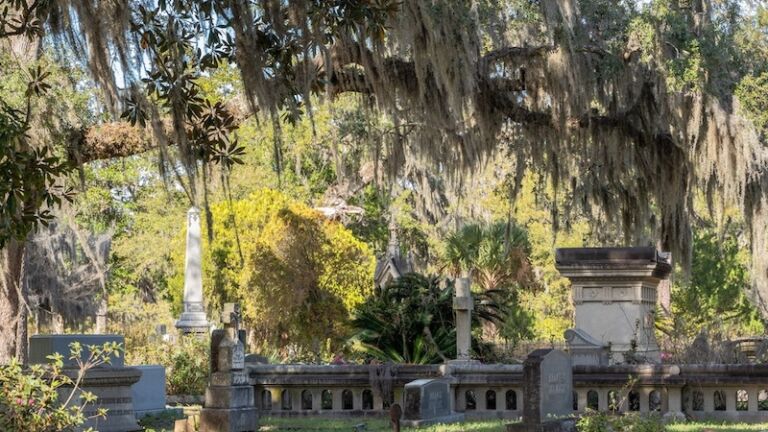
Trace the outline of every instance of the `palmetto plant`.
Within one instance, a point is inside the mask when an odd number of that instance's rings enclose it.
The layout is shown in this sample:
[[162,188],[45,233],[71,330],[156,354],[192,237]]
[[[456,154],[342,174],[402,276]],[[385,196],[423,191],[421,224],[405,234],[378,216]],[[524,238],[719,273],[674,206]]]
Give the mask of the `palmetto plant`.
[[[425,364],[436,363],[455,357],[455,348],[456,338],[454,313],[452,309],[454,290],[453,280],[442,280],[436,276],[426,276],[415,273],[409,273],[394,281],[383,288],[359,308],[352,322],[355,332],[350,341],[353,348],[379,360],[413,364]],[[484,321],[501,322],[501,317],[498,307],[491,293],[475,296],[474,322],[479,323]]]
[[533,286],[535,279],[528,258],[530,247],[526,230],[510,222],[498,222],[488,225],[468,224],[450,235],[446,241],[444,260],[448,271],[455,277],[465,274],[471,277],[473,284],[486,291],[490,290],[507,289],[519,286]]
[[480,294],[493,299],[504,322],[503,326],[493,322],[488,322],[483,325],[483,338],[490,341],[500,337],[508,343],[530,336],[530,318],[526,311],[518,308],[518,294],[520,290],[536,289],[538,285],[533,269],[528,258],[530,247],[526,230],[511,222],[498,222],[488,225],[468,224],[447,237],[443,259],[446,270],[454,276],[466,275],[471,278],[476,297],[483,298]]

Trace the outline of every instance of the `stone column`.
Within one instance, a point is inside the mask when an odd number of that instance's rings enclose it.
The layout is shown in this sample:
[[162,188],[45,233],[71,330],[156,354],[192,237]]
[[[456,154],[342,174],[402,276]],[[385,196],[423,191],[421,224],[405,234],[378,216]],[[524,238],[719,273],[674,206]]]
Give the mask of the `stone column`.
[[187,229],[186,246],[184,292],[183,297],[184,307],[183,312],[175,325],[182,333],[191,334],[209,333],[209,325],[206,315],[203,302],[202,277],[202,267],[200,213],[197,208],[191,207],[187,214]]
[[455,294],[453,308],[456,314],[456,325],[457,361],[470,361],[471,339],[471,315],[473,308],[473,302],[470,289],[470,282],[468,278],[458,278],[455,283]]
[[95,327],[95,334],[105,334],[107,331],[107,309],[108,307],[106,299],[102,299],[100,302],[96,312]]

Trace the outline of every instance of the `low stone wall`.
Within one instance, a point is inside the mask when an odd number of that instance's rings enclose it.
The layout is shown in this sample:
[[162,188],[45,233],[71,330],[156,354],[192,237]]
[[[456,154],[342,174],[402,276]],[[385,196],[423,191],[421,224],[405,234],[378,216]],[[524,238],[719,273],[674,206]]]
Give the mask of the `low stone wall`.
[[[573,368],[574,392],[574,412],[582,412],[588,409],[670,413],[683,413],[696,419],[751,421],[768,421],[768,365],[622,365],[618,366],[577,366]],[[334,417],[387,415],[389,406],[374,388],[372,377],[383,370],[380,366],[346,365],[272,365],[247,363],[246,367],[250,383],[254,388],[257,405],[262,415],[279,416],[321,416]],[[441,377],[449,378],[454,395],[453,408],[470,419],[489,419],[493,418],[516,419],[522,415],[523,400],[522,365],[468,363],[455,365],[398,365],[393,367],[391,379],[386,381],[393,388],[394,402],[403,405],[403,388],[406,383],[417,379]],[[629,389],[630,376],[635,384]]]

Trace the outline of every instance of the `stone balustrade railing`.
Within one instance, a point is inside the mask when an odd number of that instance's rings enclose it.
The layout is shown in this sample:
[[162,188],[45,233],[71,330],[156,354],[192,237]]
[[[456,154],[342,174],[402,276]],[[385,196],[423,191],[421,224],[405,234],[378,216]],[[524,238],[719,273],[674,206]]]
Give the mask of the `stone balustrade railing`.
[[[352,365],[273,365],[248,363],[246,367],[250,383],[254,388],[258,408],[264,416],[378,416],[387,414],[390,404],[383,400],[375,386],[391,386],[395,402],[403,405],[403,385],[416,379],[444,377],[451,379],[454,393],[453,408],[471,418],[520,418],[523,406],[522,365],[480,364],[473,363],[429,366],[399,365],[393,367],[391,378],[371,379],[384,370],[381,366]],[[573,370],[574,410],[581,413],[587,409],[671,413],[683,413],[696,419],[747,421],[768,421],[768,365],[636,365],[632,366],[575,366]]]

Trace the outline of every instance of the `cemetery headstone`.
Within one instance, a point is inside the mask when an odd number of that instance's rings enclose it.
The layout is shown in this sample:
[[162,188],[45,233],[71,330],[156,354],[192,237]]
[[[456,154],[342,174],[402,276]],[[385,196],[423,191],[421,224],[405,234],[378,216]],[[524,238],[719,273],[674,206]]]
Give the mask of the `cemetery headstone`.
[[575,420],[571,417],[573,413],[573,384],[571,359],[564,351],[550,349],[538,349],[529,354],[524,363],[523,376],[523,423],[511,424],[507,425],[507,432],[569,432],[575,430]]
[[403,425],[414,427],[426,426],[438,423],[451,423],[464,420],[464,414],[452,412],[451,407],[452,394],[448,380],[442,379],[421,379],[407,383],[404,388],[405,398],[405,408]]
[[166,408],[166,392],[165,381],[166,383],[165,367],[161,365],[142,365],[133,367],[141,371],[142,375],[140,380],[132,386],[132,392],[136,417],[140,418],[146,415],[164,411]]
[[229,303],[224,305],[222,320],[226,329],[215,331],[211,339],[211,374],[205,397],[205,403],[200,416],[200,432],[249,432],[258,430],[258,422],[253,389],[248,383],[244,369],[245,365],[244,345],[240,339],[239,323],[241,318],[240,308],[238,304]]

